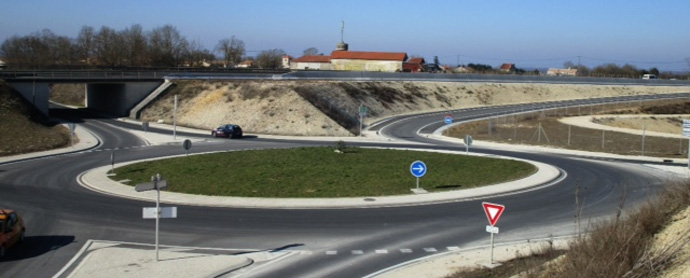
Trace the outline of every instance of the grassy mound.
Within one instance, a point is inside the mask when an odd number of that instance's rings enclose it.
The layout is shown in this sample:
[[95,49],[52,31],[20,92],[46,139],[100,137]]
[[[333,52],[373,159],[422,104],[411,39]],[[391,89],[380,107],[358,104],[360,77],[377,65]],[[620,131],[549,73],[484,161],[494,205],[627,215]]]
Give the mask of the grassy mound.
[[152,174],[161,173],[168,182],[170,191],[204,195],[256,197],[349,197],[411,194],[410,189],[416,187],[416,180],[410,173],[410,164],[416,160],[423,160],[428,168],[427,174],[420,179],[420,186],[428,191],[439,191],[477,187],[522,178],[534,173],[536,167],[525,162],[439,153],[377,149],[347,148],[342,152],[335,152],[333,147],[241,151],[192,156],[133,164],[115,169],[117,180],[130,179],[132,184],[150,181]]

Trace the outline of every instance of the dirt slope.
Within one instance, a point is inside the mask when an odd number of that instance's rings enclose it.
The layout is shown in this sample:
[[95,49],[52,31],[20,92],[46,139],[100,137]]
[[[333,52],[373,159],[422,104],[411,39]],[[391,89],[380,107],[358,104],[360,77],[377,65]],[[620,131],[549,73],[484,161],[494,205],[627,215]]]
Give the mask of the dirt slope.
[[492,105],[617,96],[690,91],[690,87],[659,87],[592,85],[469,83],[459,82],[352,82],[330,81],[180,81],[141,112],[141,119],[147,121],[164,121],[171,124],[173,120],[174,95],[178,95],[178,125],[209,129],[223,123],[234,123],[243,126],[246,132],[283,135],[344,136],[356,134],[358,127],[358,113],[360,104],[368,108],[368,116],[364,120],[365,125],[393,115]]

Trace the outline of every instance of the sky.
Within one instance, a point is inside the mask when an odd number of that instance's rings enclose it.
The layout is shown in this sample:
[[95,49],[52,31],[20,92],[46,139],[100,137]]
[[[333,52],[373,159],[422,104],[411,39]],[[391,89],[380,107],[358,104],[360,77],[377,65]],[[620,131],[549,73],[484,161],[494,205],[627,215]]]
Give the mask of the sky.
[[462,0],[439,1],[383,0],[289,0],[190,0],[186,1],[130,0],[0,0],[0,42],[15,35],[24,36],[47,28],[58,35],[76,38],[82,26],[88,25],[97,29],[106,26],[119,31],[138,23],[146,31],[169,24],[174,26],[190,41],[196,40],[212,52],[219,40],[233,36],[244,41],[248,56],[254,56],[263,50],[281,49],[293,57],[300,57],[305,49],[314,47],[328,56],[341,39],[341,28],[344,21],[344,40],[352,51],[404,52],[411,56],[421,56],[431,63],[436,55],[442,64],[450,65],[476,63],[497,67],[504,63],[514,63],[519,68],[563,67],[565,62],[580,63],[589,67],[612,63],[619,65],[632,64],[641,69],[657,68],[661,71],[690,71],[690,17],[690,0],[581,0],[577,1],[495,0],[468,1]]

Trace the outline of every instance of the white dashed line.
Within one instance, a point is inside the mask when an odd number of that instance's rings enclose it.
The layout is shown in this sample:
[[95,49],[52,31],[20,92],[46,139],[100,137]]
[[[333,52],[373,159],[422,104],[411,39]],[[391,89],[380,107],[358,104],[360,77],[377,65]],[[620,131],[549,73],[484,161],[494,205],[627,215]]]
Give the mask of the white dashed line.
[[328,255],[337,255],[337,251],[326,251],[325,254]]
[[364,254],[363,250],[353,250],[351,251],[352,255],[360,255]]
[[388,250],[376,250],[375,252],[378,254],[387,254],[388,252]]
[[437,252],[437,249],[435,248],[424,248],[424,252],[425,251],[429,253]]
[[456,251],[460,250],[460,248],[456,246],[450,246],[446,248],[450,251]]
[[412,250],[410,249],[400,249],[400,252],[403,253],[412,253]]

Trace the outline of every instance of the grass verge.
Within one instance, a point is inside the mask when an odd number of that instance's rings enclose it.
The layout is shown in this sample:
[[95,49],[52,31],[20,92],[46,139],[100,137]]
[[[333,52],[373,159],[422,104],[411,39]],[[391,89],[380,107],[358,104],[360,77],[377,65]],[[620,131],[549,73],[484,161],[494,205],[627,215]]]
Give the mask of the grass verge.
[[170,191],[204,195],[254,197],[354,197],[410,194],[410,188],[416,187],[416,180],[410,173],[410,164],[416,160],[423,160],[429,170],[420,180],[420,186],[428,191],[439,191],[470,188],[519,179],[534,173],[536,169],[533,165],[518,161],[439,153],[382,149],[346,148],[340,147],[344,151],[336,152],[335,148],[325,147],[240,151],[191,156],[132,164],[115,169],[117,180],[129,179],[132,185],[150,181],[152,175],[160,173],[168,183]]
[[463,270],[448,276],[445,278],[464,278],[481,277],[485,278],[502,277],[537,278],[555,277],[568,278],[603,277],[612,278],[687,277],[687,273],[674,273],[669,276],[663,276],[666,271],[671,270],[675,264],[687,264],[688,258],[683,252],[690,244],[690,232],[685,226],[679,230],[664,231],[665,242],[659,241],[659,233],[675,221],[679,220],[677,214],[690,206],[690,183],[668,185],[659,195],[625,217],[618,215],[610,219],[594,224],[587,235],[582,236],[571,243],[567,252],[544,248],[536,250],[532,253],[506,262],[494,269],[478,268]]

